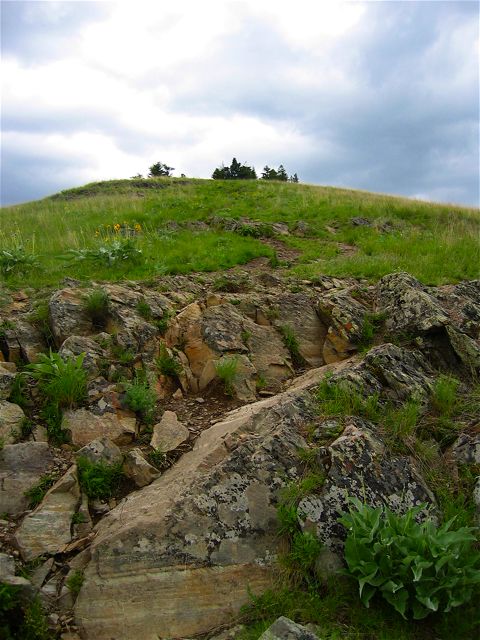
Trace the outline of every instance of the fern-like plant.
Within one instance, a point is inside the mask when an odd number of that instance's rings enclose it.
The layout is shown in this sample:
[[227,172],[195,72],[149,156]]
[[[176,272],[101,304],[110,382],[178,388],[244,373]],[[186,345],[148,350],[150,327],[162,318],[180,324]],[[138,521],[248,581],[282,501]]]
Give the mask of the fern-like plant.
[[27,366],[28,374],[38,381],[40,391],[45,398],[55,403],[60,407],[74,407],[85,400],[87,391],[87,374],[83,366],[85,352],[75,357],[63,359],[61,355],[50,350],[49,355],[40,354],[36,363]]

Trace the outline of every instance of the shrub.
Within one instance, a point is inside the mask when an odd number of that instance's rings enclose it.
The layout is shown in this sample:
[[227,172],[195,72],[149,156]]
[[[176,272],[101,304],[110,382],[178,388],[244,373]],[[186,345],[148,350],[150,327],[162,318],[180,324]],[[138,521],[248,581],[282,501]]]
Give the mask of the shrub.
[[222,163],[222,166],[215,169],[212,175],[213,179],[231,180],[234,179],[256,179],[257,176],[254,168],[244,164],[239,163],[234,157],[230,166],[226,168]]
[[237,375],[238,363],[238,358],[234,357],[224,357],[214,363],[216,373],[218,378],[223,382],[225,394],[230,396],[233,395],[233,383]]
[[148,177],[169,177],[174,168],[167,165],[161,162],[157,162],[149,167],[149,172]]
[[405,618],[423,619],[433,612],[446,612],[469,601],[472,596],[474,586],[480,584],[480,553],[473,548],[472,544],[475,540],[473,528],[463,527],[457,530],[452,530],[453,519],[439,527],[430,519],[420,524],[414,521],[422,507],[415,507],[402,517],[383,507],[373,508],[352,498],[353,508],[339,520],[347,529],[348,533],[345,545],[345,556],[349,573],[358,580],[360,598],[367,608],[372,598],[377,592]]
[[109,465],[103,462],[93,463],[84,457],[79,457],[77,462],[79,482],[82,489],[90,499],[94,499],[105,500],[110,498],[118,489],[123,474],[122,469],[122,464]]
[[147,381],[141,380],[137,377],[136,377],[133,383],[126,384],[125,404],[137,414],[147,424],[152,423],[156,404],[156,397],[155,393],[150,387]]
[[57,353],[50,351],[49,355],[43,354],[38,355],[38,362],[27,366],[26,369],[31,377],[38,380],[40,391],[46,398],[56,403],[60,407],[74,407],[85,400],[87,391],[87,372],[82,368],[85,352],[76,357],[64,359]]
[[90,319],[94,327],[102,329],[106,326],[110,310],[110,303],[108,293],[102,289],[96,289],[89,294],[84,298],[83,305],[84,310]]

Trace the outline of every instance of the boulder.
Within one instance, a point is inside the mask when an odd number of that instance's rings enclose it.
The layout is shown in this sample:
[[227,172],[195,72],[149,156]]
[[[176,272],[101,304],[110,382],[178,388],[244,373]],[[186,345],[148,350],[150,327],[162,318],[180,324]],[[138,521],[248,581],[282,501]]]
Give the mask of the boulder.
[[10,329],[5,330],[2,347],[5,348],[7,360],[15,362],[24,362],[31,363],[36,361],[38,354],[46,350],[45,337],[41,330],[36,326],[19,318],[16,318],[14,327]]
[[77,478],[76,467],[72,466],[66,473],[48,492],[40,504],[33,512],[26,516],[15,534],[15,541],[25,562],[47,553],[53,554],[61,552],[63,547],[71,541],[71,531],[72,517],[75,512],[80,500],[80,491]]
[[160,422],[154,425],[153,432],[150,444],[154,449],[158,449],[165,453],[175,449],[189,438],[189,431],[178,419],[176,413],[172,411],[165,411]]
[[5,553],[0,553],[0,581],[5,577],[9,576],[13,576],[15,573],[15,561],[14,557],[9,555]]
[[102,362],[106,360],[107,352],[93,339],[89,337],[72,335],[65,340],[59,350],[60,355],[64,358],[76,357],[82,353],[86,354],[85,355],[82,365],[88,372],[91,377],[96,377],[99,373]]
[[79,289],[66,288],[55,292],[51,297],[49,301],[49,313],[50,327],[57,347],[60,348],[67,338],[71,336],[86,336],[91,335],[94,331],[91,323],[84,310],[84,298],[87,291]]
[[22,423],[26,416],[20,406],[5,400],[0,400],[0,440],[7,444],[12,444],[19,436],[21,432],[21,427]]
[[54,462],[54,457],[46,442],[26,442],[21,444],[7,445],[0,451],[0,512],[15,515],[25,510],[28,504],[28,500],[23,493],[35,485],[43,475],[47,472]]
[[64,415],[64,428],[70,432],[72,444],[79,446],[84,446],[97,439],[104,437],[110,439],[117,445],[128,444],[134,439],[136,432],[136,420],[134,417],[122,415],[122,412],[114,413],[104,413],[101,417],[87,410],[82,408],[82,409],[66,411]]

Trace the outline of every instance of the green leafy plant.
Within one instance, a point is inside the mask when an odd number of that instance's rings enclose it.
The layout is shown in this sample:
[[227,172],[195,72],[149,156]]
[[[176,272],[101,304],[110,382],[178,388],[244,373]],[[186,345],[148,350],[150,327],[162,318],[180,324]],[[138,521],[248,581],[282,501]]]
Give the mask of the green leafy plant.
[[345,544],[345,556],[349,573],[358,580],[360,598],[367,608],[372,597],[378,592],[404,618],[422,619],[434,612],[446,612],[469,601],[472,597],[474,586],[480,584],[480,553],[472,547],[475,540],[473,528],[463,527],[457,530],[452,529],[454,518],[439,527],[430,519],[418,524],[415,519],[422,507],[417,507],[400,516],[383,507],[373,508],[353,498],[351,512],[343,514],[340,521],[347,529],[347,538]]
[[168,466],[167,453],[163,452],[161,448],[157,448],[152,450],[148,455],[148,458],[152,465],[154,465],[157,469],[162,470]]
[[93,463],[84,457],[79,457],[77,462],[79,482],[82,489],[90,499],[106,500],[113,496],[118,489],[123,475],[121,463],[112,465],[101,462]]
[[137,311],[141,317],[148,321],[149,320],[151,320],[153,316],[151,307],[145,299],[140,299],[137,303],[136,307]]
[[214,363],[216,374],[219,379],[223,382],[225,394],[230,396],[233,395],[233,384],[237,375],[238,365],[238,357],[223,357]]
[[49,401],[45,403],[40,412],[40,417],[44,420],[49,440],[54,444],[58,446],[69,441],[69,434],[67,430],[63,428],[63,413],[57,402],[53,401]]
[[362,349],[368,349],[373,343],[375,335],[385,322],[386,318],[386,313],[368,313],[365,314],[361,328],[361,332],[358,341],[358,346]]
[[38,598],[36,598],[25,606],[20,587],[0,582],[0,636],[6,640],[48,640],[52,637],[49,632],[48,625],[44,612]]
[[50,488],[56,481],[56,477],[52,475],[45,475],[32,487],[26,491],[24,495],[28,498],[29,502],[28,505],[29,509],[33,509],[37,507],[42,501],[46,494]]
[[294,366],[299,367],[305,365],[305,360],[301,354],[298,340],[294,331],[293,328],[288,325],[283,325],[281,329],[283,340],[285,346],[289,352]]
[[86,518],[83,512],[79,511],[76,511],[72,516],[72,517],[71,521],[72,525],[77,525],[86,522]]
[[84,573],[80,570],[74,570],[69,576],[66,581],[66,585],[69,589],[74,595],[78,595],[83,584],[84,580]]
[[70,249],[67,253],[77,261],[82,261],[86,260],[110,267],[127,262],[137,264],[141,262],[143,258],[142,250],[137,247],[134,239],[130,238],[119,238],[106,242],[93,249],[84,249],[76,250]]
[[182,371],[182,368],[180,364],[169,352],[166,346],[162,343],[159,350],[159,354],[155,361],[156,366],[159,372],[163,375],[170,376],[174,377],[179,375]]
[[95,328],[103,329],[106,326],[110,311],[110,302],[108,294],[104,289],[96,289],[84,297],[83,304],[84,310],[90,319]]
[[50,351],[49,355],[39,354],[37,362],[26,367],[29,375],[38,381],[40,392],[48,399],[56,403],[60,407],[74,407],[81,403],[85,400],[87,391],[87,374],[83,366],[85,352],[76,357],[63,359],[60,354]]
[[154,321],[154,324],[157,328],[159,332],[162,336],[165,334],[168,329],[169,322],[171,317],[171,314],[166,310],[165,310],[162,317]]
[[116,343],[112,343],[110,348],[112,356],[117,360],[119,364],[125,365],[127,366],[132,365],[135,360],[135,353],[131,350],[124,347]]
[[26,380],[26,376],[21,372],[15,376],[12,387],[10,392],[9,401],[13,403],[18,405],[24,409],[28,405],[29,399],[27,392],[28,386]]
[[125,404],[137,414],[145,424],[152,423],[154,415],[156,403],[156,394],[150,387],[146,380],[142,380],[137,376],[133,382],[125,385],[126,389],[125,398]]
[[430,401],[433,409],[438,416],[451,417],[455,411],[459,403],[458,388],[460,384],[459,380],[451,376],[441,375],[435,382],[434,384]]
[[36,254],[32,253],[28,253],[23,246],[20,245],[13,248],[0,250],[0,273],[5,277],[6,277],[16,274],[24,274],[34,268],[38,268],[39,265]]

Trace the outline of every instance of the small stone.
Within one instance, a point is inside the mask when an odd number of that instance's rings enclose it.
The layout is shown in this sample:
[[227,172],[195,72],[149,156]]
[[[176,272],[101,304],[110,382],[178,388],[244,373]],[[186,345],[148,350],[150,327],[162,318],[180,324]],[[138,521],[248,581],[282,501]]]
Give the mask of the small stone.
[[200,404],[206,403],[205,402],[205,401],[203,397],[199,397],[195,398],[195,401]]
[[189,431],[178,419],[176,413],[171,411],[165,411],[160,422],[154,425],[152,438],[150,444],[155,449],[159,449],[164,452],[167,452],[175,449],[181,444],[187,440],[189,436]]
[[126,475],[135,482],[137,487],[141,487],[146,486],[159,476],[159,471],[145,460],[140,449],[136,448],[126,454],[123,469]]
[[302,625],[300,625],[283,616],[275,621],[260,637],[259,640],[319,640],[318,636]]
[[181,389],[179,388],[173,393],[172,398],[175,400],[180,400],[184,398],[183,393]]
[[121,451],[118,446],[107,437],[101,437],[92,441],[88,444],[77,451],[75,455],[76,458],[84,457],[93,463],[103,462],[110,465],[118,464],[122,462],[123,457]]

